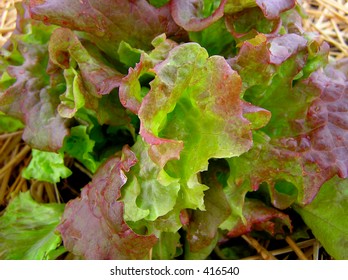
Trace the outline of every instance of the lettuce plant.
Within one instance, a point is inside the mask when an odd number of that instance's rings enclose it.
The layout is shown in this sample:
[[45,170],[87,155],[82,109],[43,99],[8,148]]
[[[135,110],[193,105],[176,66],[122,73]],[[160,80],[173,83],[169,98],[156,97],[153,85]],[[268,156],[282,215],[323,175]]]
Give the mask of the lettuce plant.
[[[259,230],[279,239],[292,233],[294,226],[288,209],[297,211],[334,258],[347,258],[347,212],[348,140],[348,104],[347,61],[328,62],[329,46],[314,34],[305,32],[301,24],[302,9],[292,0],[212,0],[130,1],[120,0],[84,1],[31,0],[18,6],[17,30],[2,52],[0,110],[7,115],[0,115],[0,119],[11,116],[24,124],[23,138],[33,149],[33,158],[23,176],[56,183],[72,174],[63,163],[64,155],[74,158],[93,174],[91,182],[82,189],[80,197],[67,202],[57,230],[67,251],[86,259],[171,259],[175,258],[206,259],[221,241]],[[12,214],[11,209],[6,211],[4,217]]]

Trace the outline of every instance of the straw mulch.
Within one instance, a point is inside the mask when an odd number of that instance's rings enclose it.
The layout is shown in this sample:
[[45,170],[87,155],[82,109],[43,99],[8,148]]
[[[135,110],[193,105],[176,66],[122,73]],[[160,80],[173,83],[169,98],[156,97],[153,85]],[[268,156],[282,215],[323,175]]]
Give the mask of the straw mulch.
[[16,23],[16,11],[14,8],[14,4],[15,2],[19,2],[21,0],[1,0],[0,3],[0,12],[1,16],[0,29],[0,46],[2,46],[8,39],[11,35],[13,30],[15,29]]
[[314,31],[319,33],[325,41],[329,42],[331,46],[331,57],[338,59],[348,57],[348,0],[302,0],[303,6],[306,11],[308,18],[304,22],[304,29]]
[[[23,168],[27,166],[31,158],[30,147],[21,140],[22,131],[0,135],[0,216],[10,199],[20,192],[30,191],[34,199],[40,202],[60,202],[60,195],[56,186],[45,182],[31,181],[25,180],[21,175]],[[348,2],[344,0],[299,0],[302,4],[308,16],[303,23],[306,30],[312,31],[320,33],[323,39],[330,43],[331,47],[331,57],[335,59],[340,59],[348,56]],[[242,236],[244,242],[254,248],[257,253],[246,259],[285,259],[289,258],[306,259],[312,259],[316,260],[330,257],[323,250],[317,240],[312,239],[296,243],[288,236],[283,245],[273,250],[269,240],[263,241],[255,239],[250,236]],[[6,42],[15,28],[16,20],[16,12],[13,7],[15,2],[18,2],[22,0],[0,0],[0,12],[1,16],[0,29],[0,47]],[[214,252],[219,257],[219,251]]]

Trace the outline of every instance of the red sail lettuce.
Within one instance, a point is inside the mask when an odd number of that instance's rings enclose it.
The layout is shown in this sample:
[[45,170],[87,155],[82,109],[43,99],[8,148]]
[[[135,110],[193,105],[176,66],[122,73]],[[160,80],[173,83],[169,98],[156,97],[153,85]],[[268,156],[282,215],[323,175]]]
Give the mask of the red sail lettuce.
[[[248,199],[245,203],[243,207],[243,214],[244,220],[240,219],[235,221],[235,223],[232,228],[233,229],[228,232],[227,236],[232,237],[237,237],[250,232],[253,230],[263,230],[274,236],[278,234],[284,234],[284,230],[283,226],[286,226],[290,231],[292,227],[289,216],[273,208],[268,207],[258,200]],[[253,215],[256,211],[259,215]]]
[[80,108],[85,108],[90,109],[96,113],[98,119],[101,124],[124,125],[128,125],[129,121],[128,116],[121,105],[116,95],[112,90],[119,87],[123,75],[113,68],[109,62],[103,57],[99,49],[89,42],[81,42],[77,35],[69,29],[63,28],[57,28],[51,35],[48,47],[49,53],[49,66],[48,73],[54,75],[60,75],[64,77],[66,88],[65,92],[60,95],[61,102],[58,106],[58,113],[64,118],[73,118]]
[[[223,16],[224,12],[224,7],[227,0],[217,1],[211,1],[211,4],[207,1],[202,1],[192,0],[188,1],[182,0],[171,0],[171,12],[174,19],[178,25],[182,26],[185,30],[190,31],[199,31],[207,27],[216,21]],[[221,2],[218,7],[214,7],[217,3],[215,2]],[[210,13],[210,9],[213,9],[216,8],[211,15]],[[206,18],[206,14],[208,14]]]
[[180,37],[184,34],[171,18],[168,5],[158,8],[151,6],[146,0],[134,1],[119,0],[87,1],[76,1],[72,2],[68,0],[60,1],[44,1],[30,0],[30,11],[33,18],[48,23],[54,24],[74,30],[83,31],[90,37],[93,42],[111,57],[117,57],[117,51],[118,45],[121,41],[125,41],[135,47],[143,49],[149,49],[151,40],[158,35],[165,33],[169,36]]
[[120,197],[121,189],[127,180],[126,174],[129,170],[136,162],[136,158],[127,146],[123,150],[122,157],[114,157],[107,161],[98,171],[95,175],[91,183],[84,188],[81,194],[81,197],[68,203],[62,218],[62,222],[58,229],[61,232],[65,247],[76,255],[80,255],[88,259],[142,259],[147,257],[150,250],[158,239],[154,235],[145,236],[141,236],[135,233],[128,227],[123,218],[124,206],[122,202],[117,201]]
[[42,23],[32,22],[27,18],[23,18],[22,22],[24,34],[17,34],[12,37],[14,42],[12,52],[20,57],[20,63],[16,65],[11,65],[7,67],[6,72],[8,76],[12,78],[10,86],[0,93],[0,110],[19,119],[26,125],[23,134],[23,139],[35,148],[48,151],[57,151],[63,144],[64,137],[68,134],[68,120],[61,118],[55,109],[59,103],[60,89],[51,85],[50,80],[50,76],[45,72],[48,59],[47,47],[50,34],[55,27],[46,28]]
[[[344,178],[347,177],[347,161],[342,155],[348,153],[344,142],[346,138],[345,115],[336,113],[346,110],[347,87],[344,74],[331,67],[324,71],[319,70],[306,79],[299,81],[293,86],[294,80],[304,66],[309,54],[304,39],[298,35],[290,34],[268,40],[245,42],[239,55],[231,61],[232,65],[240,74],[244,80],[245,96],[254,103],[271,111],[272,117],[269,123],[263,130],[267,135],[258,135],[255,147],[239,159],[254,162],[248,163],[249,170],[237,171],[244,173],[250,181],[250,188],[257,188],[260,183],[267,182],[270,186],[274,205],[281,208],[287,207],[296,200],[300,203],[307,204],[314,198],[321,185],[336,174]],[[284,180],[292,184],[298,195],[287,196],[277,182]],[[247,60],[248,66],[254,68],[257,75],[251,76],[246,73],[243,67]],[[245,175],[238,175],[240,181]],[[280,102],[286,97],[287,103]],[[280,39],[284,46],[279,46]],[[284,111],[288,112],[284,119]],[[315,44],[310,41],[307,45]],[[239,164],[237,159],[235,165]],[[291,43],[287,40],[291,38]]]
[[[337,244],[348,244],[343,229],[346,223],[344,193],[348,173],[347,60],[328,65],[328,45],[312,34],[305,33],[293,0],[256,0],[128,1],[122,0],[83,1],[30,0],[31,20],[20,13],[17,33],[2,51],[0,73],[0,110],[24,122],[24,139],[37,150],[59,151],[62,168],[64,155],[68,155],[95,174],[79,197],[67,203],[59,229],[66,249],[86,259],[145,259],[151,255],[157,259],[178,258],[207,258],[220,241],[255,231],[265,231],[279,238],[291,233],[292,227],[290,207],[298,211],[312,231],[336,258],[346,258],[345,254],[331,246],[331,239]],[[336,215],[335,210],[327,211],[329,202],[322,197],[332,197],[339,208],[333,232],[327,233],[327,223],[322,221]],[[44,161],[50,166],[52,161],[41,152]]]

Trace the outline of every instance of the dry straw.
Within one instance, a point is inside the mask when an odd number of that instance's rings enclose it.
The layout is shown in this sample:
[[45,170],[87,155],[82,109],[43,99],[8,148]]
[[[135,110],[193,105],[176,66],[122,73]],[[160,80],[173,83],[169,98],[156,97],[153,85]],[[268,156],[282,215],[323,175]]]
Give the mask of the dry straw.
[[348,0],[303,0],[303,6],[308,16],[304,23],[304,29],[319,32],[323,39],[330,43],[331,47],[331,56],[337,59],[348,57]]
[[14,8],[14,4],[15,2],[19,2],[21,0],[1,0],[0,3],[1,22],[0,23],[0,46],[2,46],[8,39],[11,35],[13,30],[15,29],[16,23],[16,11]]

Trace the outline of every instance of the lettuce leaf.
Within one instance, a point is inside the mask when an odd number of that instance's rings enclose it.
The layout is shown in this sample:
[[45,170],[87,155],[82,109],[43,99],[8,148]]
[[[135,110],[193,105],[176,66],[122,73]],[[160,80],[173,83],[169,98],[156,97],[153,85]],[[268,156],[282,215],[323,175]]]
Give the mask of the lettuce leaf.
[[[138,162],[127,175],[128,181],[122,189],[122,199],[125,203],[125,220],[135,222],[142,219],[153,221],[171,211],[175,206],[180,186],[178,182],[179,179],[170,177],[166,172],[152,161],[149,155],[149,145],[141,140],[141,137],[132,148]],[[146,166],[146,169],[141,168]]]
[[59,153],[49,152],[32,149],[32,158],[28,166],[22,171],[22,176],[27,179],[36,179],[36,180],[49,182],[54,184],[60,181],[60,178],[66,178],[72,174],[71,170],[67,168],[64,164],[64,153]]
[[169,232],[162,232],[157,243],[156,244],[153,248],[153,259],[164,260],[174,259],[177,255],[180,255],[180,246],[181,248],[180,241],[180,235],[178,232],[174,233]]
[[8,132],[14,132],[20,129],[24,128],[24,126],[22,122],[15,118],[4,114],[0,112],[0,134]]
[[225,7],[225,13],[231,14],[252,8],[257,6],[261,9],[264,14],[266,18],[270,19],[279,18],[281,13],[295,7],[295,0],[227,0]]
[[337,259],[348,259],[348,253],[346,249],[348,242],[348,221],[346,213],[347,209],[348,195],[348,189],[347,180],[341,179],[336,176],[323,185],[315,199],[309,204],[305,206],[295,205],[295,209],[302,217],[306,223],[311,229],[314,235],[321,243],[331,256]]
[[140,50],[140,61],[136,64],[134,68],[129,68],[128,75],[122,79],[119,91],[120,100],[123,106],[128,109],[135,114],[139,114],[138,113],[144,94],[144,90],[146,94],[149,89],[145,85],[141,85],[140,78],[144,77],[147,74],[152,74],[151,69],[158,63],[162,61],[167,57],[169,52],[178,45],[174,41],[167,39],[165,34],[161,34],[161,35],[157,37],[151,42],[154,48],[151,52],[147,53],[144,51]]
[[[67,249],[82,258],[99,259],[144,259],[152,255],[155,259],[177,258],[207,258],[220,241],[257,230],[263,230],[277,237],[292,232],[291,219],[281,210],[293,207],[315,213],[311,203],[327,185],[331,187],[330,197],[337,193],[331,180],[343,180],[348,177],[347,144],[347,60],[328,65],[328,44],[321,42],[317,35],[305,32],[301,24],[300,11],[293,0],[257,0],[127,1],[123,0],[83,1],[32,0],[18,5],[19,14],[16,32],[1,51],[0,106],[0,120],[18,119],[24,126],[23,139],[34,148],[32,162],[24,173],[25,176],[56,182],[70,173],[64,165],[64,155],[72,157],[94,173],[92,181],[82,190],[81,197],[68,203],[59,229]],[[341,258],[344,254],[329,247],[327,234],[313,225],[313,230],[336,257]],[[343,231],[337,230],[333,235],[339,239]],[[304,216],[309,225],[316,220]],[[62,250],[50,252],[53,257]]]
[[218,239],[219,234],[218,230],[220,225],[231,215],[231,209],[226,196],[223,191],[223,185],[219,180],[218,176],[225,171],[224,165],[219,161],[212,161],[210,163],[208,171],[201,173],[202,182],[210,187],[205,193],[205,211],[197,210],[188,212],[189,218],[185,228],[187,235],[187,250],[186,255],[189,256],[193,254],[196,258],[198,254],[204,254],[205,250],[210,255],[211,248],[214,248]]
[[[338,118],[334,117],[337,111],[344,111],[347,87],[344,76],[330,66],[325,71],[318,70],[310,74],[308,78],[298,78],[307,61],[308,53],[316,42],[311,40],[307,41],[295,34],[288,34],[270,39],[260,36],[244,43],[238,56],[230,60],[231,66],[241,75],[243,82],[244,97],[256,105],[264,108],[272,112],[272,117],[267,126],[261,129],[264,133],[254,134],[255,143],[252,149],[237,159],[236,166],[240,164],[246,167],[237,171],[236,179],[240,182],[249,182],[250,186],[249,190],[256,189],[263,181],[269,184],[273,204],[283,210],[296,201],[301,204],[308,204],[315,196],[323,183],[338,174],[345,179],[347,170],[346,161],[341,155],[347,152],[344,142],[346,132],[344,114],[339,114]],[[278,181],[285,181],[294,185],[297,195],[287,195],[277,190],[276,186]],[[253,70],[256,75],[247,75],[245,66],[247,62],[249,71]],[[317,51],[320,56],[322,51],[318,45]],[[318,149],[321,151],[319,156]]]
[[223,16],[224,12],[224,8],[226,0],[219,1],[213,0],[214,1],[200,0],[201,1],[193,0],[186,1],[184,0],[174,0],[170,2],[171,4],[171,13],[173,18],[177,24],[183,28],[188,31],[199,31],[207,27],[218,20]]
[[59,102],[60,89],[50,85],[50,77],[45,71],[48,61],[47,45],[50,34],[55,27],[45,28],[43,23],[32,22],[27,18],[23,18],[23,23],[26,33],[13,35],[13,39],[17,42],[14,46],[22,58],[22,64],[8,66],[6,72],[13,80],[13,84],[0,92],[0,110],[6,114],[19,119],[26,125],[23,134],[23,139],[34,148],[49,151],[57,151],[63,144],[63,139],[68,133],[69,122],[58,115],[56,108]]
[[131,152],[126,145],[123,150],[122,157],[112,157],[100,167],[93,178],[92,182],[83,188],[80,198],[70,201],[67,205],[62,218],[62,222],[58,227],[63,239],[64,245],[67,249],[77,255],[82,256],[87,259],[142,259],[147,257],[150,250],[158,240],[154,235],[141,236],[133,232],[125,222],[123,217],[124,211],[124,203],[117,200],[120,198],[122,186],[127,182],[126,174],[137,161],[132,151]]
[[87,42],[82,43],[75,33],[69,29],[63,28],[58,28],[52,34],[48,46],[50,62],[49,74],[57,73],[61,72],[65,79],[66,89],[64,93],[60,95],[61,102],[58,107],[59,114],[64,118],[70,118],[74,117],[77,111],[82,108],[86,108],[95,111],[101,124],[122,125],[128,124],[129,118],[125,112],[118,99],[112,91],[119,86],[123,76],[110,65],[102,55],[99,49]]
[[150,48],[150,44],[155,36],[165,33],[170,37],[182,37],[184,33],[180,29],[171,18],[168,4],[158,9],[149,4],[146,0],[134,1],[119,0],[115,1],[106,0],[98,1],[77,1],[73,3],[69,0],[59,1],[44,1],[30,0],[30,11],[31,15],[34,19],[68,28],[72,30],[83,31],[87,37],[93,41],[99,48],[113,58],[117,58],[117,49],[122,40],[137,48],[146,50]]
[[[169,54],[168,58],[155,66],[154,70],[156,77],[151,83],[151,89],[142,101],[139,111],[139,117],[141,122],[140,135],[151,145],[149,154],[153,161],[160,166],[165,166],[165,170],[171,175],[181,179],[183,198],[187,208],[199,208],[203,211],[203,191],[207,188],[197,181],[197,173],[206,170],[209,158],[221,158],[241,155],[250,148],[252,143],[251,134],[251,123],[243,115],[243,107],[249,106],[240,99],[241,80],[237,73],[233,71],[222,57],[215,56],[208,58],[207,52],[197,44],[189,43],[174,48]],[[255,111],[249,114],[262,114],[267,111]]]
[[74,158],[78,160],[85,166],[93,173],[96,171],[100,164],[93,154],[93,150],[96,142],[92,140],[87,132],[87,127],[82,125],[71,128],[71,134],[64,139],[64,144],[62,150]]
[[291,221],[289,216],[281,212],[274,208],[268,207],[260,201],[255,199],[246,199],[243,206],[243,219],[234,220],[233,225],[230,229],[227,235],[229,237],[237,237],[250,232],[253,230],[262,230],[267,232],[273,236],[281,235],[285,235],[287,231],[282,227],[287,227],[290,232],[292,229]]
[[60,236],[55,232],[64,208],[65,204],[40,204],[32,199],[29,192],[21,193],[17,197],[13,199],[7,207],[4,213],[0,218],[0,259],[8,259],[17,260],[21,259],[36,260],[48,259],[49,254],[59,247],[61,240]]
[[191,41],[199,43],[203,47],[207,50],[210,56],[215,55],[223,55],[225,58],[232,55],[236,53],[235,40],[232,35],[228,31],[226,27],[224,19],[221,19],[206,28],[198,32],[189,32],[189,37]]

